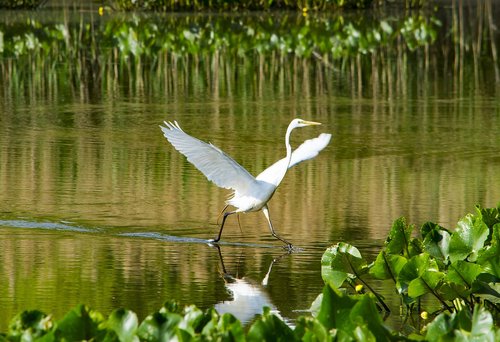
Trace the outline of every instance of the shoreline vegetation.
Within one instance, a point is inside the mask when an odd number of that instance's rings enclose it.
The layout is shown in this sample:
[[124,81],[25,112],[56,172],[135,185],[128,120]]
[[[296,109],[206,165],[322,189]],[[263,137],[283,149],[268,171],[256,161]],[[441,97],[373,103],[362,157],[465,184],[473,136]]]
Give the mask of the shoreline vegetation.
[[[496,341],[500,338],[499,318],[500,314],[500,204],[495,208],[476,208],[476,213],[468,214],[459,221],[455,230],[451,231],[432,222],[424,223],[418,231],[403,218],[395,220],[385,241],[375,260],[368,262],[354,246],[341,242],[326,249],[321,261],[321,274],[325,284],[322,292],[311,305],[311,314],[299,317],[292,328],[268,308],[246,327],[232,315],[227,313],[221,315],[213,308],[202,310],[192,305],[184,307],[174,302],[168,302],[158,311],[148,316],[140,323],[135,313],[125,309],[114,310],[108,317],[84,305],[77,306],[59,320],[38,310],[24,311],[12,319],[7,333],[0,334],[0,341],[77,341],[81,340],[112,341],[159,341],[174,340],[263,341],[267,340],[310,341],[358,340],[371,341],[473,340]],[[383,321],[391,312],[381,296],[369,284],[378,281],[393,283],[395,296],[399,296],[401,301],[399,312],[405,318],[400,330],[388,328]]]
[[[181,11],[190,11],[194,12],[207,11],[227,12],[246,11],[290,10],[299,11],[308,11],[339,10],[345,8],[354,8],[363,9],[380,7],[389,4],[390,6],[392,2],[387,0],[248,0],[244,1],[224,0],[110,0],[110,6],[114,9],[128,11],[180,12]],[[33,9],[42,8],[51,2],[47,0],[0,0],[0,8],[15,9]],[[431,4],[433,2],[426,0],[405,0],[401,3],[406,8],[420,8]],[[96,1],[96,5],[103,2]]]
[[[429,89],[443,89],[443,93],[467,93],[472,83],[487,94],[498,94],[500,81],[499,52],[499,37],[494,20],[498,10],[489,0],[476,6],[454,5],[447,9],[429,9],[405,12],[395,11],[369,11],[370,15],[359,16],[356,11],[339,14],[318,13],[314,15],[290,12],[272,12],[257,16],[218,14],[179,15],[157,14],[86,11],[59,11],[49,20],[33,12],[28,19],[14,11],[7,16],[0,16],[0,80],[4,85],[4,96],[20,97],[27,88],[41,94],[57,92],[58,88],[69,86],[77,98],[89,93],[103,93],[119,84],[127,84],[132,93],[149,94],[148,87],[159,87],[174,95],[180,90],[171,88],[175,78],[183,78],[187,85],[193,81],[214,91],[225,91],[242,87],[239,83],[251,77],[258,92],[264,83],[286,80],[294,83],[291,89],[301,89],[307,92],[323,92],[332,87],[332,82],[344,82],[354,97],[364,96],[405,97],[408,92],[415,91],[412,78],[407,77],[409,65],[419,65],[421,84],[429,84]],[[445,75],[449,82],[439,85],[437,75]],[[310,84],[310,74],[316,75],[314,84]]]

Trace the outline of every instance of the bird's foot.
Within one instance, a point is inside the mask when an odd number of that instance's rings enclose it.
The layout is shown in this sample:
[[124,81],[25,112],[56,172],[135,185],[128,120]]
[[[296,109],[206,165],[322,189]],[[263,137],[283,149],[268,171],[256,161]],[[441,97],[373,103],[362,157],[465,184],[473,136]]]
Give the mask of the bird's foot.
[[207,242],[208,245],[213,247],[214,246],[218,246],[218,242],[219,240],[212,239],[208,239]]
[[290,243],[289,243],[281,247],[286,250],[286,252],[289,254],[296,252],[299,252],[303,250],[303,248],[298,247],[294,246]]

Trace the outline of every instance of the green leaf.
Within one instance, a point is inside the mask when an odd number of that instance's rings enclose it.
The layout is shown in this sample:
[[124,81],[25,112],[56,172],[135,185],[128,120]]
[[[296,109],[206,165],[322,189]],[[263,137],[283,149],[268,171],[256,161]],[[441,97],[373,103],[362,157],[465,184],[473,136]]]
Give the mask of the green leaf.
[[476,261],[479,252],[483,246],[489,234],[489,230],[486,224],[480,219],[470,214],[458,222],[458,226],[451,236],[449,247],[449,255],[451,262],[458,260]]
[[365,334],[363,327],[367,327],[369,332],[376,338],[376,341],[380,341],[389,340],[391,337],[389,330],[385,327],[381,318],[374,300],[371,295],[366,294],[361,296],[354,306],[349,314],[351,320],[358,325],[359,331]]
[[312,303],[309,309],[311,313],[314,317],[316,317],[320,310],[323,297],[323,293],[320,293],[315,299]]
[[230,313],[226,313],[221,316],[219,316],[215,309],[211,308],[205,314],[206,317],[210,317],[210,319],[204,326],[201,332],[203,339],[207,340],[211,340],[234,341],[245,341],[245,331],[244,331],[240,321]]
[[354,280],[355,279],[368,271],[367,264],[365,260],[361,256],[359,250],[355,247],[346,243],[341,242],[327,249],[322,257],[321,264],[321,271],[323,280],[327,283],[336,288],[341,287],[344,282],[348,279]]
[[482,271],[481,266],[473,263],[466,262],[466,261],[459,260],[454,262],[449,266],[447,276],[446,274],[446,279],[451,282],[462,285],[468,288],[470,288],[477,277]]
[[385,243],[385,247],[388,254],[399,254],[409,256],[409,244],[412,230],[414,229],[413,225],[408,225],[405,218],[401,217],[394,222]]
[[387,254],[383,249],[378,255],[373,265],[370,269],[369,273],[377,279],[393,279],[396,283],[396,280],[401,270],[406,263],[407,259],[401,255]]
[[354,335],[357,341],[372,342],[381,341],[381,339],[377,339],[368,326],[364,325],[358,325],[354,331]]
[[297,319],[296,326],[294,330],[294,334],[298,340],[308,342],[319,341],[323,341],[327,342],[329,341],[333,341],[333,337],[329,334],[325,327],[321,324],[319,320],[313,317],[302,316]]
[[217,329],[217,334],[211,336],[223,339],[221,340],[236,341],[245,341],[245,332],[241,323],[238,319],[231,314],[225,312],[220,318],[218,322]]
[[500,223],[500,203],[499,206],[495,208],[482,208],[479,206],[476,207],[476,210],[480,219],[490,228],[491,228],[495,225]]
[[167,341],[173,339],[176,335],[177,331],[177,327],[182,318],[179,314],[172,313],[168,312],[156,312],[146,317],[139,327],[137,331],[137,335],[141,340],[148,341]]
[[475,305],[472,316],[467,308],[461,310],[450,314],[446,312],[439,315],[426,327],[427,332],[425,338],[430,341],[451,341],[455,340],[466,341],[495,341],[495,333],[492,315],[480,305]]
[[80,305],[69,311],[61,320],[57,322],[56,328],[48,334],[46,340],[58,340],[76,341],[89,340],[102,334],[99,330],[99,326],[104,320],[103,315],[97,312],[84,305]]
[[410,241],[408,248],[408,257],[412,257],[421,253],[424,252],[424,248],[422,242],[422,240],[418,238],[412,238]]
[[469,296],[471,292],[470,288],[469,290],[465,285],[458,284],[453,282],[445,282],[440,286],[439,291],[439,293],[444,300],[452,301],[453,300],[457,298],[465,298]]
[[346,295],[342,295],[339,291],[333,288],[329,285],[325,285],[323,289],[323,294],[320,309],[317,318],[329,332],[332,329],[341,329],[350,332],[354,330],[356,326],[350,319],[349,315],[352,308],[355,304],[356,300],[350,296]]
[[471,291],[476,296],[489,301],[495,304],[500,305],[500,280],[498,277],[488,274],[483,273],[477,276],[477,280],[473,283]]
[[500,223],[496,223],[492,228],[492,232],[490,241],[490,245],[483,248],[478,254],[477,263],[482,266],[483,270],[500,278]]
[[179,323],[179,327],[189,332],[190,335],[201,332],[201,331],[205,325],[211,318],[210,312],[205,313],[194,305],[191,305],[184,308],[184,315],[181,322]]
[[247,337],[248,341],[294,341],[295,337],[291,328],[275,315],[271,313],[270,308],[265,307],[263,313],[257,320],[249,329]]
[[377,308],[375,300],[371,294],[357,295],[348,295],[328,285],[324,285],[321,307],[317,318],[327,331],[335,330],[337,334],[337,340],[351,340],[363,336],[369,339],[375,338],[378,341],[390,340],[392,336],[390,332],[384,325]]
[[427,332],[425,338],[429,341],[445,341],[445,337],[449,338],[453,337],[453,331],[457,325],[456,314],[455,312],[451,314],[446,312],[439,315],[430,323],[426,327]]
[[413,257],[404,265],[399,274],[398,281],[401,293],[407,292],[410,297],[416,298],[426,293],[431,292],[439,286],[444,277],[444,273],[440,272],[436,261],[430,257],[430,255],[426,253],[421,254]]
[[448,259],[449,251],[449,246],[451,235],[449,231],[435,223],[427,222],[421,228],[421,235],[422,233],[424,251],[428,253],[432,256],[439,259],[444,260]]
[[381,21],[380,22],[380,26],[384,32],[388,34],[392,34],[393,30],[391,26],[389,25],[387,21],[383,20]]
[[42,336],[48,332],[52,328],[54,324],[51,317],[38,310],[32,310],[28,311],[25,311],[15,316],[10,322],[8,336],[16,340],[29,341],[33,340]]
[[494,341],[493,320],[491,313],[487,311],[484,307],[480,306],[475,306],[472,318],[472,328],[470,332],[472,336],[479,340],[489,340]]
[[131,342],[140,341],[136,335],[136,331],[138,326],[138,321],[137,317],[135,313],[129,310],[123,309],[117,309],[111,313],[107,321],[104,322],[98,327],[107,329],[112,334],[107,334],[107,338],[114,340],[113,336],[115,333],[120,342],[126,342],[133,341]]

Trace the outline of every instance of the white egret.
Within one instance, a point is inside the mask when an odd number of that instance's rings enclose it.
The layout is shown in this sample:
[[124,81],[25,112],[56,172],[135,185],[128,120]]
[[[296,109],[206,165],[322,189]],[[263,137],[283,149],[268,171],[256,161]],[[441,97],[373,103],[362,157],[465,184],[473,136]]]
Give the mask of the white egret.
[[[285,135],[286,157],[273,164],[256,177],[252,176],[247,170],[217,147],[209,143],[208,144],[193,137],[184,132],[176,121],[172,122],[164,122],[166,127],[160,126],[164,135],[174,148],[187,157],[188,161],[201,171],[208,179],[220,187],[234,190],[223,210],[224,214],[218,236],[210,242],[216,242],[220,240],[225,221],[230,214],[252,212],[262,210],[268,222],[272,236],[280,240],[287,245],[288,249],[293,249],[292,244],[277,234],[272,225],[267,204],[280,184],[289,168],[305,160],[313,158],[330,142],[331,134],[322,133],[316,138],[307,140],[303,143],[292,153],[290,142],[290,137],[292,129],[314,125],[321,125],[321,123],[297,119],[293,119],[289,125]],[[226,212],[228,205],[234,206],[235,210]]]

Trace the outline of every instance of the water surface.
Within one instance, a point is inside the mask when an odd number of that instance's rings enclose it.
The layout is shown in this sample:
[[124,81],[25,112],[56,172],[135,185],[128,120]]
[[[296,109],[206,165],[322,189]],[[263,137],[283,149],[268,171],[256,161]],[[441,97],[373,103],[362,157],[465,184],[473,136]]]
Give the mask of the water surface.
[[[401,216],[418,225],[430,220],[450,228],[466,213],[474,210],[474,205],[495,206],[500,200],[500,88],[493,69],[485,70],[467,54],[442,57],[446,47],[459,54],[454,44],[440,49],[432,44],[414,52],[408,50],[391,62],[382,55],[355,55],[345,59],[346,66],[336,70],[316,59],[283,58],[264,54],[260,58],[199,55],[197,63],[190,57],[153,74],[121,70],[132,75],[130,80],[114,78],[108,68],[97,85],[62,83],[68,76],[64,64],[56,68],[59,74],[49,80],[20,76],[17,81],[3,72],[0,93],[0,278],[0,330],[6,330],[9,319],[21,310],[38,308],[59,317],[80,302],[107,313],[121,306],[137,311],[141,319],[168,300],[231,311],[247,322],[259,309],[247,303],[265,304],[290,322],[305,311],[321,291],[320,259],[325,248],[342,240],[358,246],[367,259],[372,260],[394,220]],[[271,216],[278,233],[301,248],[300,252],[285,256],[280,243],[270,235],[263,213],[240,214],[241,231],[234,216],[228,219],[219,250],[205,242],[219,231],[215,222],[229,192],[213,185],[165,141],[158,126],[164,120],[177,120],[186,132],[220,147],[255,175],[285,155],[284,134],[288,123],[297,116],[324,123],[320,126],[296,130],[291,137],[293,147],[325,131],[334,134],[330,145],[314,159],[292,168],[269,204]],[[454,12],[450,7],[438,17],[445,25]],[[438,39],[448,36],[452,26],[444,25]],[[377,282],[380,291],[390,299],[392,292]],[[475,19],[482,8],[466,8]],[[3,70],[10,70],[13,60],[3,60]],[[485,63],[491,63],[491,55],[484,51]],[[390,324],[397,325],[399,318],[395,313]],[[498,43],[498,33],[491,40]]]

